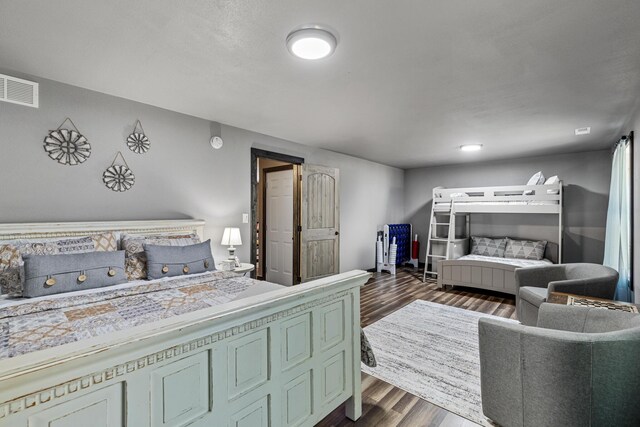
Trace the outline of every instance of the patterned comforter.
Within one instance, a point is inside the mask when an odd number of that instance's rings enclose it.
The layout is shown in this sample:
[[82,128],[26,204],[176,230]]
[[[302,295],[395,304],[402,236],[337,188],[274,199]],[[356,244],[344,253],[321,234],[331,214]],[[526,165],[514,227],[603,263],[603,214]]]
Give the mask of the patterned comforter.
[[194,311],[228,303],[252,285],[255,281],[232,272],[217,272],[131,283],[93,291],[78,292],[31,299],[7,300],[0,307],[0,359],[5,359],[47,348],[94,337]]

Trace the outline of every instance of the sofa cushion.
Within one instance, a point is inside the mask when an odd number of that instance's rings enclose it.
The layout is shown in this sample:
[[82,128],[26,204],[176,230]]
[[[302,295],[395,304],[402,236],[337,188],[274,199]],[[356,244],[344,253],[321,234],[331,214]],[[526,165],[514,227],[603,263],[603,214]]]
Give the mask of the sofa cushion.
[[492,257],[504,257],[506,245],[506,239],[495,239],[487,237],[471,236],[471,249],[470,253],[473,255],[478,255]]
[[506,245],[503,256],[506,258],[523,259],[540,260],[544,259],[544,255],[547,241],[514,240],[506,237]]
[[519,297],[536,306],[536,307],[540,307],[540,305],[546,301],[547,297],[547,288],[529,287],[522,287],[519,291]]

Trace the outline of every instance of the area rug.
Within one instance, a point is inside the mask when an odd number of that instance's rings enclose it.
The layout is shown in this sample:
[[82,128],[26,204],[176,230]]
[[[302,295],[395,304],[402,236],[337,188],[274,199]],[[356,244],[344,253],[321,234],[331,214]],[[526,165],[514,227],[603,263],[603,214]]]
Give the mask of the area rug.
[[[376,368],[363,367],[363,371],[458,415],[482,425],[493,426],[483,414],[481,406],[478,331],[478,320],[482,317],[499,317],[425,301],[417,300],[369,326],[365,327],[365,331],[374,351],[378,364]],[[508,322],[515,322],[512,320],[498,318]]]

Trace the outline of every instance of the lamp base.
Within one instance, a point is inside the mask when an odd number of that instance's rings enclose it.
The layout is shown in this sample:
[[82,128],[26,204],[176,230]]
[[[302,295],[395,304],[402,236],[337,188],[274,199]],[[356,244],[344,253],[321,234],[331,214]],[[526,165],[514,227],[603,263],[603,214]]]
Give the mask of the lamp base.
[[232,246],[230,246],[229,248],[228,246],[229,258],[227,259],[231,260],[235,260],[235,252],[236,248]]

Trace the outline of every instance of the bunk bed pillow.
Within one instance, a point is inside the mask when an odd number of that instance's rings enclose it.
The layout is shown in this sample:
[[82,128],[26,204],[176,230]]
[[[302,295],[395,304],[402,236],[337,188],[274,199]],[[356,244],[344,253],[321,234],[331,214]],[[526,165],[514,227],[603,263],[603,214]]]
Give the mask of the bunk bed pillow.
[[[555,175],[546,180],[543,185],[555,185],[559,183],[559,176]],[[559,190],[547,190],[547,194],[554,195],[555,195],[559,194]]]
[[485,237],[471,236],[471,254],[492,257],[499,257],[501,258],[505,256],[505,250],[507,242],[506,239],[496,239]]
[[544,255],[547,243],[547,241],[545,241],[512,240],[511,238],[506,238],[506,248],[504,254],[505,258],[535,260],[540,260],[544,259]]
[[[545,178],[542,172],[540,171],[539,171],[533,175],[529,180],[526,185],[541,185],[545,182]],[[525,195],[533,195],[535,191],[531,190],[528,190],[523,193]]]

